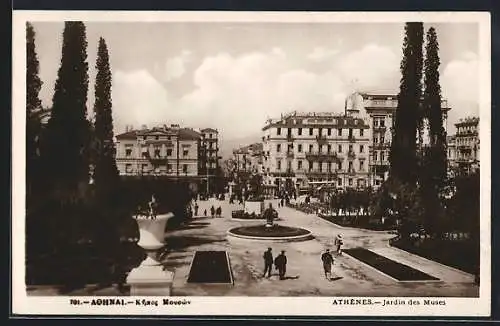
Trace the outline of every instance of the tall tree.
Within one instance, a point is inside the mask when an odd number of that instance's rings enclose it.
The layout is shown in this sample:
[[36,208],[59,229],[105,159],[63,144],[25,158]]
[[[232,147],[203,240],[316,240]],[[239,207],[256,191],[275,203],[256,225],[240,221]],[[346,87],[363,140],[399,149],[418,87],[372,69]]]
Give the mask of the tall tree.
[[398,95],[398,104],[395,117],[395,126],[393,132],[393,138],[390,156],[391,168],[391,175],[405,183],[415,184],[416,180],[417,160],[416,149],[417,127],[419,126],[420,112],[419,114],[422,92],[422,76],[423,56],[422,52],[423,40],[423,23],[419,22],[408,22],[405,26],[405,34],[403,48],[403,58],[400,67],[402,75],[400,85],[400,91]]
[[423,101],[423,107],[425,115],[429,122],[429,133],[430,147],[426,154],[429,156],[425,161],[429,164],[424,168],[430,175],[432,185],[439,190],[445,185],[447,169],[446,140],[446,135],[443,123],[443,117],[441,105],[441,89],[439,81],[439,70],[440,60],[438,52],[439,46],[435,29],[432,26],[428,31],[426,37],[427,41],[426,46],[426,56],[424,64],[424,83],[425,87]]
[[94,178],[96,189],[96,195],[103,200],[110,200],[109,196],[113,195],[119,178],[115,158],[116,150],[114,142],[111,92],[111,85],[112,78],[109,61],[108,49],[104,39],[100,37],[98,48],[96,66],[97,72],[95,86],[95,97],[94,110],[95,114],[94,135],[94,139],[95,149],[93,161],[94,165]]
[[65,23],[63,38],[61,62],[56,82],[50,119],[47,124],[42,151],[46,180],[46,189],[52,191],[53,198],[62,205],[82,198],[82,191],[86,189],[89,178],[89,156],[90,124],[87,117],[88,72],[86,30],[83,22],[74,21]]
[[38,144],[41,131],[41,118],[40,114],[42,111],[41,102],[39,98],[39,94],[42,84],[39,75],[39,63],[36,52],[35,43],[35,32],[31,23],[27,22],[26,27],[26,116],[26,168],[27,194],[28,205],[36,190],[34,188],[39,175],[37,169],[39,166],[39,153]]

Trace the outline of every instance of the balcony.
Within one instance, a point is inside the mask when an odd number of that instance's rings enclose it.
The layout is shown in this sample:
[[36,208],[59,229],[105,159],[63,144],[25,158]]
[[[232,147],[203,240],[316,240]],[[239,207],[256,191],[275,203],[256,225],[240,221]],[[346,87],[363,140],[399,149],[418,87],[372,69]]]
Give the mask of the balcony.
[[291,134],[287,134],[286,138],[287,142],[293,142],[294,140],[293,136]]
[[351,142],[355,142],[356,141],[356,137],[355,139],[354,135],[350,134],[349,136],[348,134],[348,140]]
[[356,158],[356,153],[355,155],[354,151],[348,151],[347,155],[348,159],[352,160]]
[[317,137],[316,135],[316,139],[318,143],[319,144],[325,144],[327,141],[327,139],[325,135],[318,135]]
[[287,151],[286,156],[288,159],[292,159],[294,158],[294,154],[293,151]]
[[387,129],[387,127],[386,126],[382,126],[378,125],[380,126],[374,126],[373,129],[375,132],[380,132],[385,133]]
[[327,177],[336,178],[336,172],[321,170],[317,169],[313,169],[305,172],[306,176],[309,177]]
[[166,164],[168,160],[166,156],[154,155],[156,156],[148,156],[147,158],[151,163],[151,164],[155,166],[162,165]]
[[372,148],[377,149],[383,149],[388,148],[392,145],[388,142],[383,142],[385,143],[373,143],[373,145],[368,145]]
[[286,178],[295,177],[295,173],[290,169],[287,169],[287,171],[281,172],[271,172],[270,174],[275,177],[279,177]]
[[351,176],[355,175],[356,173],[357,172],[353,169],[348,169],[347,174]]
[[309,152],[307,153],[306,154],[306,159],[310,161],[316,160],[317,161],[337,162],[339,159],[336,152]]

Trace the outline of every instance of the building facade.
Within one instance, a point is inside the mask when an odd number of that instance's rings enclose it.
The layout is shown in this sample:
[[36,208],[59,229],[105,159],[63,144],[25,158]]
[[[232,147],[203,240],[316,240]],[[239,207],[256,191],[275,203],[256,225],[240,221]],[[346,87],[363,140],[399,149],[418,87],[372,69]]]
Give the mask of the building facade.
[[468,174],[480,168],[480,150],[479,127],[479,118],[475,117],[471,117],[469,118],[461,119],[459,122],[455,124],[456,128],[456,133],[448,142],[448,156],[450,167],[460,173],[464,173]]
[[253,173],[260,173],[265,172],[263,169],[263,143],[255,143],[245,146],[241,147],[237,149],[233,150],[233,160],[236,166],[235,167],[236,172],[243,171]]
[[116,161],[117,167],[121,176],[137,176],[146,175],[180,177],[193,177],[199,175],[199,151],[201,140],[201,135],[193,129],[185,128],[181,128],[177,125],[171,125],[170,127],[164,126],[150,129],[144,128],[137,130],[128,129],[125,133],[120,134],[116,136]]
[[360,118],[326,112],[305,113],[293,112],[275,120],[268,120],[263,129],[264,134],[263,141],[265,184],[279,189],[286,183],[292,182],[296,188],[307,188],[313,184],[321,185],[330,184],[337,188],[354,187],[365,187],[368,183],[369,163],[368,159],[369,151],[369,127],[366,121]]

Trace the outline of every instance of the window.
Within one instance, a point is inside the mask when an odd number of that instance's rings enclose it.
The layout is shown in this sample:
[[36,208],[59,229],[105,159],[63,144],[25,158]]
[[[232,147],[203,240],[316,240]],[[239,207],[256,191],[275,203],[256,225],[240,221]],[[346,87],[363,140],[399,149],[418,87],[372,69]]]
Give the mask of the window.
[[281,128],[277,128],[277,135],[281,135]]
[[188,156],[189,152],[189,150],[184,149],[183,151],[183,155],[184,157]]
[[302,128],[298,128],[298,134],[299,136],[302,135]]
[[312,152],[313,150],[313,146],[311,143],[309,146],[309,152]]
[[360,145],[360,147],[359,152],[362,153],[364,152],[364,145]]
[[360,131],[360,136],[363,137],[364,135],[364,129],[360,129],[359,133]]
[[348,166],[349,172],[353,172],[353,163],[354,162],[350,161]]
[[159,136],[158,135],[154,138],[157,140],[159,140]]
[[353,135],[353,129],[350,128],[349,131],[349,137],[352,137]]
[[170,172],[172,171],[172,164],[168,164],[167,167],[167,171]]
[[130,157],[132,154],[132,148],[126,148],[125,151],[125,155],[126,157]]
[[374,137],[374,138],[373,140],[376,145],[378,142],[378,137]]
[[288,161],[287,164],[287,170],[290,171],[292,170],[292,161]]
[[126,165],[125,169],[126,173],[131,173],[132,171],[132,164],[126,164]]
[[338,180],[338,185],[341,186],[342,186],[342,180],[340,177]]
[[385,121],[382,117],[382,119],[380,119],[380,127],[385,127]]
[[331,128],[328,128],[327,131],[327,135],[330,136],[331,136]]
[[342,170],[343,165],[342,167],[342,161],[339,161],[338,164],[338,170]]
[[167,150],[167,156],[171,156],[172,154],[172,150],[173,149],[169,148]]
[[378,154],[375,150],[374,155],[374,161],[378,161]]
[[318,162],[319,173],[320,172],[322,172],[322,166],[323,166],[322,162]]
[[321,136],[322,136],[322,128],[318,128],[318,135]]
[[332,170],[331,166],[332,168],[332,162],[328,162],[327,167],[328,172],[331,172]]
[[383,154],[386,154],[382,151],[380,154],[380,160],[383,161],[385,160],[385,155]]
[[188,165],[187,164],[183,164],[183,173],[187,173],[188,171]]
[[383,136],[380,137],[380,142],[381,144],[385,143],[385,137]]
[[340,127],[338,130],[338,136],[342,136],[342,130]]
[[143,136],[143,140],[146,140],[147,138],[147,136]]
[[331,145],[329,145],[331,144],[327,145],[327,152],[330,153],[331,151]]
[[349,152],[352,152],[353,150],[353,145],[350,144],[349,147]]
[[277,170],[281,170],[281,160],[277,160]]
[[288,128],[287,133],[287,135],[291,136],[292,132],[291,128]]
[[160,149],[159,147],[155,147],[154,152],[154,156],[157,158],[161,157],[160,156]]
[[352,186],[353,184],[353,179],[351,178],[349,178],[349,186]]
[[378,119],[374,119],[373,123],[374,125],[374,127],[378,127],[379,123]]
[[313,134],[313,128],[309,128],[309,135],[312,136]]
[[302,144],[298,144],[298,152],[302,152]]
[[299,170],[302,169],[302,163],[303,165],[302,160],[298,160],[297,165]]
[[360,170],[363,171],[364,169],[364,162],[362,159],[360,162]]
[[277,144],[276,150],[277,152],[281,152],[281,144]]
[[342,145],[338,145],[338,152],[341,153],[342,151]]

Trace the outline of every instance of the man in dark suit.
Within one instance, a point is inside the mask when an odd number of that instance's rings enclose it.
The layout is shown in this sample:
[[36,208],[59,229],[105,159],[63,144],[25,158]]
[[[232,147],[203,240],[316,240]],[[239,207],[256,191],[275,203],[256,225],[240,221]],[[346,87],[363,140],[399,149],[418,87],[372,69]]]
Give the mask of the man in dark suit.
[[270,277],[271,275],[273,261],[272,248],[268,248],[267,251],[265,251],[263,256],[265,265],[264,273],[263,276],[265,276],[267,272],[267,277]]

